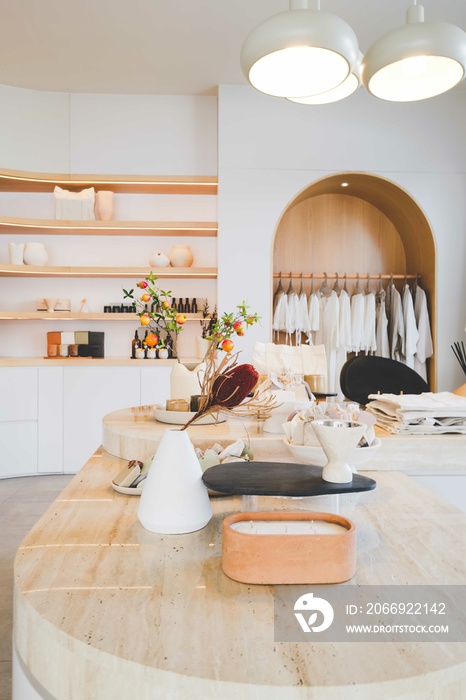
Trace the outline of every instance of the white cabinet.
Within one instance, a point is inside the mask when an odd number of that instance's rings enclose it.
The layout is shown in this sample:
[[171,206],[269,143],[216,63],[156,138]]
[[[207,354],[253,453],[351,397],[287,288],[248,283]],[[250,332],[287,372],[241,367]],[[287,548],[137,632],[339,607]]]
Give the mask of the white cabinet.
[[63,403],[64,433],[64,473],[75,473],[80,469],[101,444],[101,424],[103,416],[115,410],[140,405],[140,368],[122,367],[64,367],[64,398]]
[[58,366],[38,367],[38,473],[61,473],[63,469],[63,366]]
[[38,414],[37,374],[39,370],[35,367],[4,367],[0,369],[0,422],[11,421],[37,420]]
[[37,453],[37,444],[38,426],[37,421],[26,420],[24,421],[9,421],[0,423],[0,478],[12,476],[18,476],[29,475],[37,473],[38,462]]

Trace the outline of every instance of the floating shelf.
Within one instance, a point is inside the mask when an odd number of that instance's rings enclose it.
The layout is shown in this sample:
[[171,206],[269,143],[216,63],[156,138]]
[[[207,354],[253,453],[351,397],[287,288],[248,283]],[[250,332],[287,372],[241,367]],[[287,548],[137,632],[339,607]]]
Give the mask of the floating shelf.
[[0,232],[32,234],[73,235],[141,235],[164,236],[217,237],[218,226],[216,222],[190,222],[120,221],[80,220],[76,221],[20,218],[0,216]]
[[193,194],[216,195],[218,188],[218,180],[216,176],[152,176],[83,174],[79,175],[42,173],[0,169],[0,191],[23,192],[52,192],[56,185],[73,190],[77,190],[92,186],[96,189],[111,189],[114,193]]
[[[128,313],[106,313],[102,312],[94,313],[65,312],[29,311],[0,311],[0,320],[15,320],[19,321],[30,320],[52,320],[67,321],[71,320],[75,321],[79,320],[96,321],[130,321],[133,323],[138,322],[139,318],[138,314]],[[209,320],[209,317],[204,318],[202,313],[191,314],[185,314],[187,321],[194,321]]]
[[[120,267],[85,267],[49,266],[9,265],[0,263],[0,277],[54,277],[97,278],[144,278],[148,276],[150,268],[136,267],[132,268]],[[156,268],[151,270],[158,279],[217,279],[217,268],[178,268],[170,267],[168,268]]]

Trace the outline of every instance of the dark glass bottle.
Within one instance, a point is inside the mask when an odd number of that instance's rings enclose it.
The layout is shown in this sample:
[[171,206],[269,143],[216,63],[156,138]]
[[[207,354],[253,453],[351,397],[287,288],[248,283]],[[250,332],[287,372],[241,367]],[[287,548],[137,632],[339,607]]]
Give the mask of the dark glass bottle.
[[176,356],[173,346],[173,341],[170,333],[168,332],[167,332],[165,340],[165,344],[168,350],[168,358],[175,358]]
[[174,296],[172,299],[171,307],[174,309],[178,308],[177,307],[176,299]]
[[192,300],[192,304],[191,309],[192,313],[196,313],[198,312],[198,308],[196,298],[193,298]]
[[131,355],[132,359],[136,359],[136,349],[141,347],[141,342],[138,335],[138,331],[136,329],[135,333],[134,338],[132,341],[132,353]]
[[177,311],[181,313],[184,313],[185,309],[184,307],[182,298],[179,298],[178,306],[177,307]]
[[186,300],[184,310],[185,313],[189,313],[191,312],[191,308],[189,300],[189,298],[186,298]]
[[144,358],[147,359],[147,352],[148,348],[146,340],[147,339],[148,331],[146,329],[144,338],[142,342],[142,347],[144,350]]

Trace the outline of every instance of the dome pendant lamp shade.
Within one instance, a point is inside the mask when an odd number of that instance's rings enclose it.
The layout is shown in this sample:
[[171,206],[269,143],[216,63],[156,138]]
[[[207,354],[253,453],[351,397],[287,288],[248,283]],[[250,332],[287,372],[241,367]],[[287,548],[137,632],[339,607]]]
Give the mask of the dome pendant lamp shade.
[[298,97],[314,95],[332,90],[346,79],[357,59],[358,49],[357,37],[349,25],[340,18],[330,13],[308,9],[308,0],[291,0],[289,11],[271,17],[256,27],[247,37],[241,50],[241,64],[244,73],[253,87],[262,92],[276,97]]
[[286,98],[293,102],[308,105],[318,105],[327,104],[343,100],[357,91],[361,84],[360,75],[360,71],[363,55],[359,51],[358,58],[349,75],[342,83],[332,90],[317,95],[305,97],[291,98]]
[[464,78],[466,70],[466,33],[457,26],[446,23],[424,23],[424,6],[415,4],[408,9],[406,25],[390,32],[374,43],[365,54],[362,65],[362,81],[367,90],[376,97],[386,100],[400,102],[416,101],[433,97],[451,89]]

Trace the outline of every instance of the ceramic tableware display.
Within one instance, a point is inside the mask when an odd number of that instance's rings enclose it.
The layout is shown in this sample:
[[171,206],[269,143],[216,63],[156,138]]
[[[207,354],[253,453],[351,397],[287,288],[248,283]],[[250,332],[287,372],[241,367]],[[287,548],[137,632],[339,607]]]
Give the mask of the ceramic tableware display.
[[23,258],[26,265],[42,266],[46,264],[48,260],[48,254],[44,244],[37,242],[30,242],[25,245],[24,250]]
[[193,262],[193,255],[188,245],[174,245],[172,249],[169,254],[170,263],[174,267],[190,267]]
[[114,197],[114,193],[111,191],[104,190],[100,190],[96,192],[96,209],[99,220],[108,221],[112,220],[113,216]]
[[54,312],[57,304],[58,300],[57,298],[45,298],[44,301],[48,312]]
[[322,479],[328,482],[335,483],[348,483],[352,481],[353,477],[352,469],[348,463],[349,458],[365,431],[367,426],[364,424],[350,421],[330,420],[315,420],[312,425],[315,433],[326,455],[328,460],[327,464],[323,467]]
[[24,243],[17,243],[9,242],[9,258],[10,264],[15,265],[23,265],[24,263],[23,257],[25,245]]
[[202,471],[192,443],[187,432],[179,429],[167,429],[164,433],[149,471],[138,509],[138,517],[144,528],[153,532],[164,534],[180,534],[193,532],[202,528],[209,522],[212,516],[212,510],[207,490],[202,480]]
[[150,259],[150,263],[151,267],[166,267],[170,266],[170,258],[163,253],[159,252],[153,255]]

